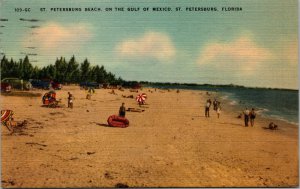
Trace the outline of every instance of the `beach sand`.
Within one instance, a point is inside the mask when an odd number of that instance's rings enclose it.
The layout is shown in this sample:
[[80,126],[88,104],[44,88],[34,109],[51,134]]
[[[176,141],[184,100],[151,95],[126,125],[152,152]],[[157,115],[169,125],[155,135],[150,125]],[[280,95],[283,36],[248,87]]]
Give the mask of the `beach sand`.
[[[6,128],[2,127],[1,141],[2,173],[2,188],[21,187],[108,187],[122,186],[137,187],[275,187],[293,187],[299,185],[298,159],[298,126],[274,120],[279,126],[279,130],[262,129],[271,121],[265,118],[257,117],[255,127],[244,127],[242,119],[235,118],[239,112],[233,112],[230,107],[229,102],[223,102],[223,109],[219,120],[215,112],[211,110],[211,118],[204,118],[204,111],[205,100],[214,96],[207,96],[205,91],[180,90],[180,94],[173,90],[157,90],[151,89],[152,93],[145,88],[141,91],[148,95],[147,104],[142,107],[138,106],[134,98],[122,98],[122,95],[138,95],[134,92],[115,90],[116,95],[110,94],[110,90],[98,89],[90,101],[86,99],[86,91],[80,90],[78,86],[66,86],[61,90],[57,92],[57,97],[62,99],[63,104],[67,104],[68,90],[75,96],[74,109],[62,108],[49,108],[41,107],[41,97],[25,97],[1,96],[2,109],[12,109],[15,113],[14,117],[16,121],[28,120],[28,124],[23,131],[10,135]],[[107,119],[110,115],[117,114],[122,101],[127,108],[142,108],[145,112],[126,112],[126,116],[130,122],[130,126],[126,128],[115,128],[107,126]],[[38,90],[34,92],[45,93],[46,91]]]

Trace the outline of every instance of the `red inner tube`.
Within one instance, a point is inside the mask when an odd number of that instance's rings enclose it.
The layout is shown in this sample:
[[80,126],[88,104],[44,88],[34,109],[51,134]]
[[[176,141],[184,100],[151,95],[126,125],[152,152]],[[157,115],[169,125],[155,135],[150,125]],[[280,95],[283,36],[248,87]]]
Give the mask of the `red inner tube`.
[[117,127],[125,127],[129,126],[129,120],[123,117],[122,117],[115,115],[111,115],[108,119],[107,121],[110,126]]

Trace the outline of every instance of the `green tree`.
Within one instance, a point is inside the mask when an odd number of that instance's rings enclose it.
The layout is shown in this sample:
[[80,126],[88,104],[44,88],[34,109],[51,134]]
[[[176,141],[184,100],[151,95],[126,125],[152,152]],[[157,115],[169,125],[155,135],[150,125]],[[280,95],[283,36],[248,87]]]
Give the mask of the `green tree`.
[[47,78],[54,80],[56,79],[56,73],[57,75],[56,70],[56,69],[54,65],[50,64],[52,65],[48,65],[47,68]]
[[35,66],[32,71],[32,79],[36,79],[40,78],[40,69],[36,66]]
[[81,80],[82,82],[86,81],[90,81],[89,74],[90,76],[90,64],[88,60],[86,58],[84,61],[80,66],[80,70]]
[[74,54],[67,64],[65,57],[57,58],[54,64],[55,65],[51,64],[47,66],[40,68],[36,66],[33,67],[27,55],[23,60],[21,59],[17,62],[11,58],[10,61],[4,56],[2,57],[1,62],[1,78],[10,77],[16,77],[27,80],[31,78],[36,79],[51,79],[56,80],[60,82],[66,82],[70,83],[72,82],[95,81],[99,83],[103,83],[107,82],[113,84],[121,84],[125,82],[122,78],[118,78],[112,73],[106,71],[103,65],[100,67],[97,65],[92,67],[90,63],[87,58],[79,65],[76,61]]
[[1,60],[1,77],[3,78],[8,77],[10,73],[9,74],[9,70],[11,70],[13,66],[11,66],[8,60],[4,55],[3,58]]
[[77,81],[78,81],[79,73],[79,64],[76,62],[75,57],[74,55],[73,55],[68,63],[67,67],[67,71],[65,75],[66,82],[70,83],[73,82],[73,83]]
[[67,66],[68,66],[65,60],[65,58],[61,57],[58,61],[58,58],[55,63],[56,75],[57,76],[53,79],[55,79],[61,82],[65,82],[65,75],[67,71]]
[[22,69],[22,79],[23,79],[27,80],[31,78],[32,76],[33,67],[29,61],[29,59],[27,55],[22,63],[23,68]]

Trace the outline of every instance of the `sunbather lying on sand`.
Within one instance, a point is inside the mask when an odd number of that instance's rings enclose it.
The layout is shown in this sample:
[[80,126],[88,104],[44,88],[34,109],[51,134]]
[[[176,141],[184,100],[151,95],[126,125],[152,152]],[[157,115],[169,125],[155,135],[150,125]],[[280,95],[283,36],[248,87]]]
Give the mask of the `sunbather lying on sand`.
[[125,96],[127,95],[122,95],[123,98],[134,98],[133,95]]
[[274,130],[278,129],[278,125],[277,125],[272,122],[270,123],[268,128],[272,130]]
[[136,108],[129,108],[125,111],[136,112],[144,112],[145,110],[140,109]]
[[236,117],[238,118],[242,118],[243,114],[242,113],[238,113],[240,114]]
[[113,89],[112,90],[112,91],[108,93],[112,94],[117,95]]
[[6,122],[6,125],[10,125],[10,127],[20,127],[25,126],[28,122],[25,120],[21,122],[19,120],[18,122],[13,120]]

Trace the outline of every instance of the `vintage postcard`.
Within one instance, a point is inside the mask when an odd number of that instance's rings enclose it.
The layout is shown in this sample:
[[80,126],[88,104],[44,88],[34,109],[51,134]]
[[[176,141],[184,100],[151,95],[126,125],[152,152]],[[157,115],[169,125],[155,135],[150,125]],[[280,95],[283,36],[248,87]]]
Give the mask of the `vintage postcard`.
[[0,0],[1,114],[1,186],[5,188],[71,188],[135,187],[299,187],[298,90],[298,0],[156,0],[55,0],[49,1],[27,0]]

